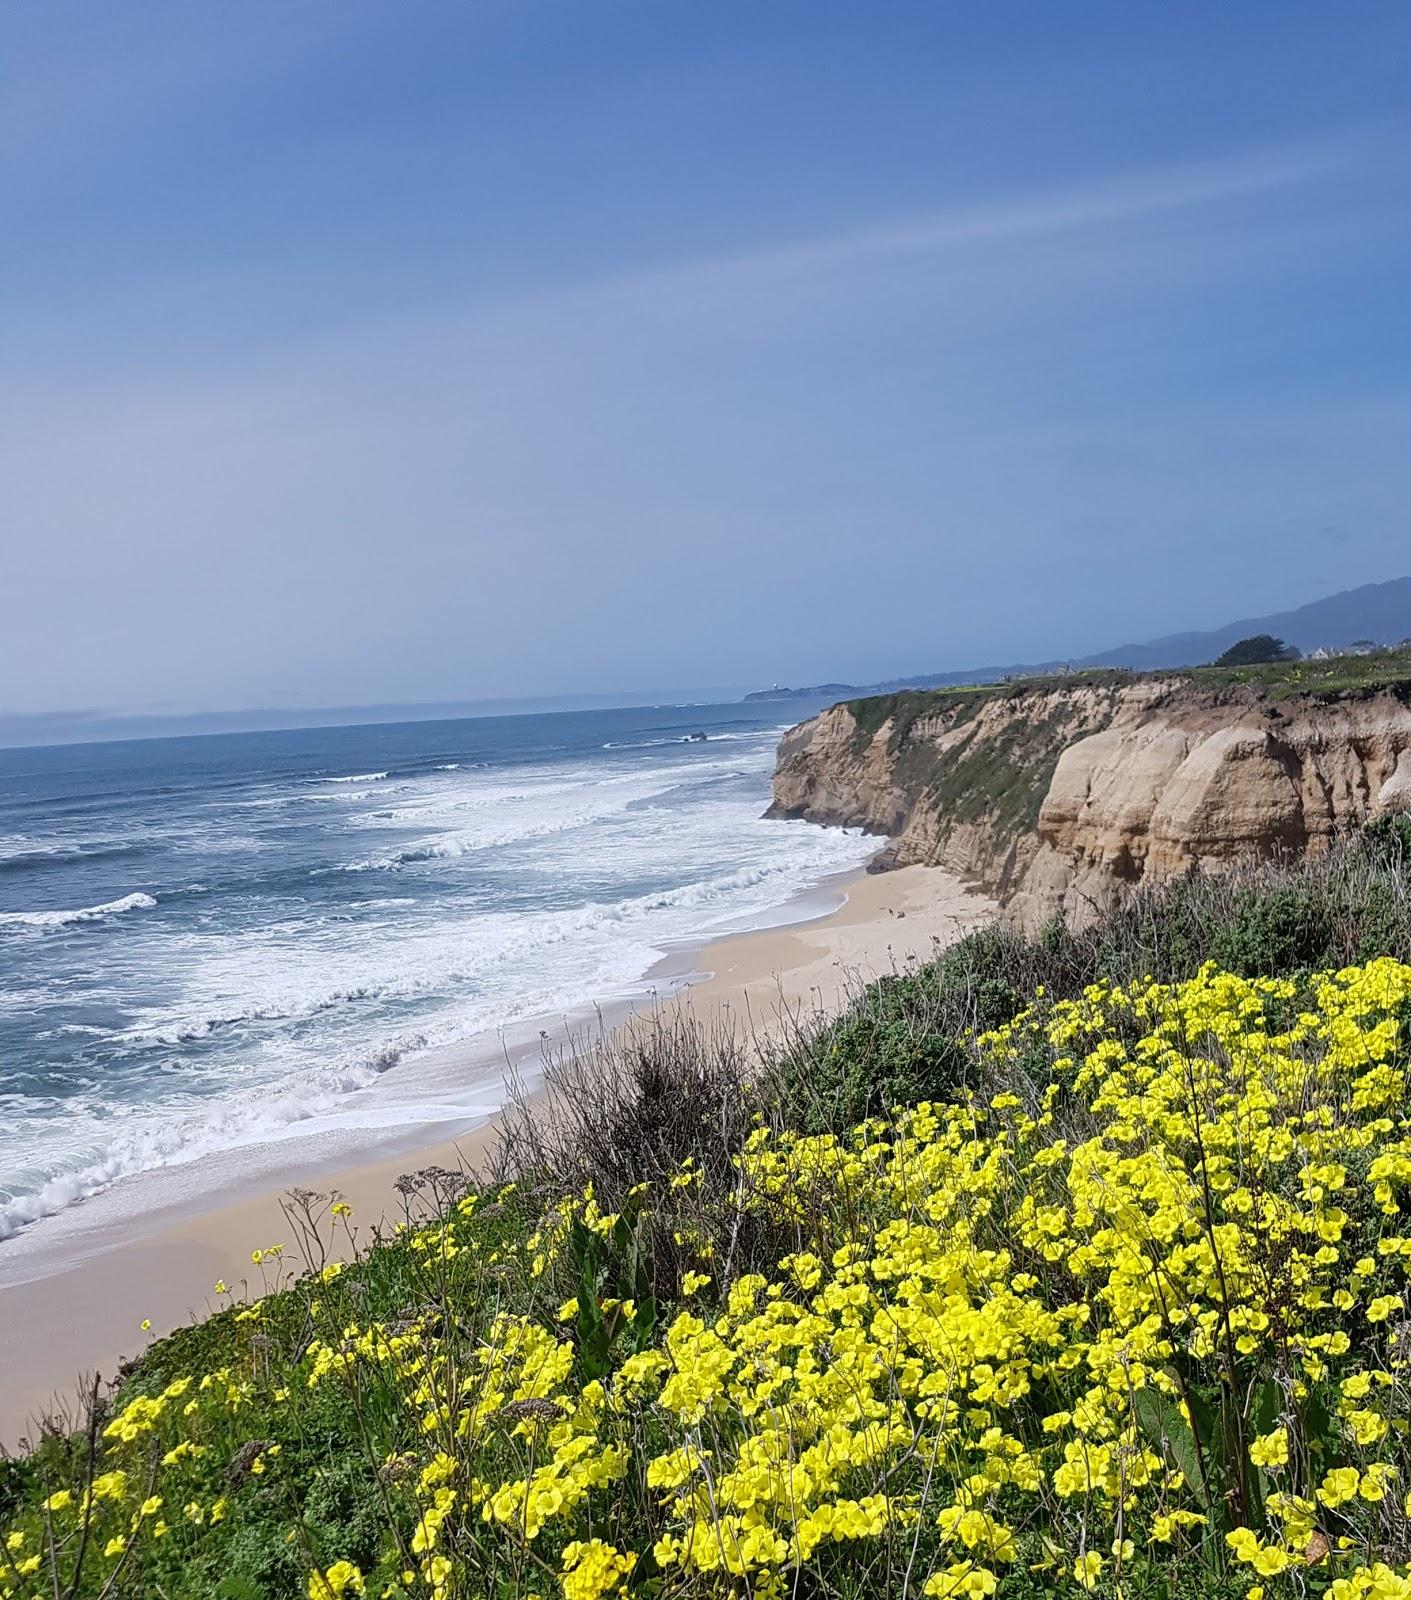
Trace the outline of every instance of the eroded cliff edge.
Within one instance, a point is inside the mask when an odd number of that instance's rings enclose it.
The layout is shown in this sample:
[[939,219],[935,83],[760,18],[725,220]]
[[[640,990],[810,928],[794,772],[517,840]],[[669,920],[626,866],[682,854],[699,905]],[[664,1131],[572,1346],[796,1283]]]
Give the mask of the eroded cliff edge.
[[1068,681],[898,695],[841,703],[790,730],[781,741],[770,815],[867,828],[889,838],[873,867],[928,863],[971,876],[1010,907],[1017,920],[1032,930],[1058,913],[1079,924],[1108,908],[1131,886],[1219,868],[1251,852],[1317,851],[1339,832],[1388,811],[1411,809],[1411,682],[1276,699],[1258,687],[1209,687],[1186,675]]

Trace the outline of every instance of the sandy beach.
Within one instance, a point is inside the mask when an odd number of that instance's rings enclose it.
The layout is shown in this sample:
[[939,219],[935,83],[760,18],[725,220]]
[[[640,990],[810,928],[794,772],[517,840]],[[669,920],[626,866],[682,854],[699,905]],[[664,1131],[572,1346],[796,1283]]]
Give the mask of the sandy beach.
[[[112,1375],[119,1360],[140,1351],[144,1343],[229,1301],[212,1287],[221,1280],[240,1298],[273,1285],[250,1260],[251,1250],[293,1240],[280,1201],[292,1185],[339,1193],[352,1205],[355,1230],[364,1239],[381,1219],[400,1216],[397,1177],[432,1164],[474,1167],[496,1137],[492,1106],[507,1072],[516,1071],[531,1088],[544,1037],[556,1037],[552,1019],[469,1048],[444,1071],[483,1077],[490,1102],[477,1125],[399,1130],[375,1150],[350,1151],[334,1141],[286,1140],[276,1149],[203,1164],[202,1184],[164,1182],[162,1173],[122,1181],[146,1186],[140,1216],[96,1200],[75,1208],[65,1230],[44,1222],[0,1248],[0,1444],[12,1447],[31,1427],[33,1415],[73,1395],[83,1374]],[[618,1025],[635,1011],[680,996],[705,1021],[715,1014],[745,1029],[767,1028],[783,1009],[835,1007],[849,987],[926,956],[990,917],[993,903],[938,869],[910,868],[873,877],[859,871],[825,885],[792,913],[809,919],[723,937],[663,959],[637,997],[605,996],[599,1014],[605,1026]]]

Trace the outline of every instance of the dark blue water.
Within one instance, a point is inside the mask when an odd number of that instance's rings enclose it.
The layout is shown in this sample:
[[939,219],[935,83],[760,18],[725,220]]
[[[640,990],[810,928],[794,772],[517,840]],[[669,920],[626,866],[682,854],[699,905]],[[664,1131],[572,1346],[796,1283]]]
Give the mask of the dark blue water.
[[781,720],[776,708],[729,706],[616,710],[0,751],[0,1237],[136,1171],[191,1158],[324,1116],[356,1121],[360,1088],[403,1082],[414,1115],[417,1051],[624,992],[671,944],[739,919],[763,918],[821,877],[864,859],[868,845],[854,835],[761,820]]

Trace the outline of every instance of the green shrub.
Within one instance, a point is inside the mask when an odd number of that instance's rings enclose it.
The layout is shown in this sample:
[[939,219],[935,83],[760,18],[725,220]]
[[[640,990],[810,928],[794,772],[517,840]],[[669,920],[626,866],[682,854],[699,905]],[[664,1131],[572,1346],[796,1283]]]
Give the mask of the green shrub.
[[1292,974],[1341,964],[1333,949],[1333,923],[1329,898],[1312,879],[1266,889],[1253,889],[1238,896],[1228,920],[1212,928],[1208,956],[1226,969],[1244,976]]
[[782,1066],[801,1124],[811,1132],[858,1122],[893,1105],[939,1096],[955,1086],[963,1072],[966,1053],[954,1029],[942,1026],[934,1017],[940,992],[936,968],[928,967],[904,974],[889,975],[867,986],[837,1019],[797,1044]]

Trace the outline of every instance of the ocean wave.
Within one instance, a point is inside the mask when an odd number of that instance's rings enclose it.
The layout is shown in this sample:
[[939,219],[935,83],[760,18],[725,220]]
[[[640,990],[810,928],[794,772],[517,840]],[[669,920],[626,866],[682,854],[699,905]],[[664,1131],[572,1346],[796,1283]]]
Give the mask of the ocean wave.
[[41,866],[60,866],[118,859],[142,853],[145,845],[129,841],[28,841],[17,847],[0,852],[0,871],[32,869]]
[[96,921],[133,910],[154,908],[158,902],[152,895],[138,892],[113,901],[93,906],[73,909],[25,912],[0,912],[0,925],[39,929],[56,928]]
[[[669,774],[647,787],[625,781],[558,785],[534,797],[520,795],[442,807],[404,808],[373,819],[358,819],[358,828],[428,826],[440,820],[482,818],[476,825],[423,836],[387,851],[325,869],[337,872],[391,871],[437,861],[455,861],[488,850],[549,839],[619,817],[635,806],[667,792],[675,781]],[[539,802],[537,810],[526,803],[531,797]]]
[[639,749],[681,744],[691,742],[686,735],[670,736],[640,740],[608,741],[603,743],[600,748],[606,750]]
[[340,1008],[367,1002],[404,998],[432,986],[430,981],[415,986],[370,980],[309,991],[287,990],[282,996],[219,1012],[175,1018],[164,1017],[131,1024],[117,1036],[126,1047],[140,1049],[163,1048],[199,1042],[228,1031],[259,1023],[302,1022]]
[[694,745],[765,740],[769,739],[769,730],[713,732],[701,737],[694,733],[683,733],[632,740],[608,741],[599,746],[604,750],[624,750],[654,748],[665,746]]
[[319,872],[359,873],[370,871],[397,871],[403,868],[439,861],[453,861],[472,856],[483,851],[532,840],[590,825],[601,818],[601,813],[586,813],[575,817],[500,830],[445,835],[414,842],[383,855],[365,858],[326,869],[314,869]]
[[389,775],[388,771],[383,770],[351,775],[330,777],[322,781],[341,784],[377,782],[386,779]]
[[385,857],[352,866],[345,870],[366,870],[373,867],[388,869],[437,860],[453,860],[511,841],[507,839],[455,835],[423,841],[398,850]]
[[459,857],[478,849],[547,837],[620,815],[637,805],[669,794],[683,782],[699,784],[714,778],[735,777],[739,753],[714,763],[688,759],[626,770],[579,767],[561,769],[551,777],[513,775],[492,784],[474,783],[435,790],[399,805],[349,817],[349,827],[375,832],[425,830],[423,837],[397,846],[396,851],[353,864],[351,870],[366,870],[418,860]]
[[[749,866],[706,876],[666,890],[651,892],[613,903],[597,904],[584,908],[593,926],[641,922],[657,911],[721,909],[728,915],[748,913],[770,907],[740,901],[743,892],[765,886],[777,886],[780,892],[767,898],[778,904],[802,888],[818,869],[801,872],[793,862]],[[709,932],[709,924],[694,930],[681,930],[681,936]],[[853,863],[843,860],[833,870]]]
[[326,952],[316,967],[293,958],[300,934],[201,968],[202,987],[189,992],[179,1007],[152,1011],[121,1030],[123,1054],[200,1044],[225,1034],[284,1025],[301,1028],[315,1018],[343,1016],[342,1026],[375,1026],[383,1007],[463,994],[455,1013],[470,1032],[494,1026],[522,1010],[551,1011],[628,988],[648,970],[664,948],[697,935],[707,937],[714,923],[774,910],[823,874],[859,863],[873,843],[854,836],[819,832],[819,848],[799,857],[701,873],[674,887],[524,916],[499,913],[446,921],[438,917],[404,928],[389,941],[384,934]]
[[130,1118],[136,1126],[114,1128],[108,1117],[83,1149],[73,1151],[54,1171],[19,1178],[20,1187],[0,1200],[0,1242],[13,1237],[25,1227],[100,1193],[122,1179],[161,1168],[185,1165],[220,1152],[279,1136],[301,1122],[317,1118],[339,1108],[350,1094],[369,1085],[425,1040],[410,1036],[273,1093],[268,1089],[245,1099],[212,1106],[189,1106],[158,1115]]

